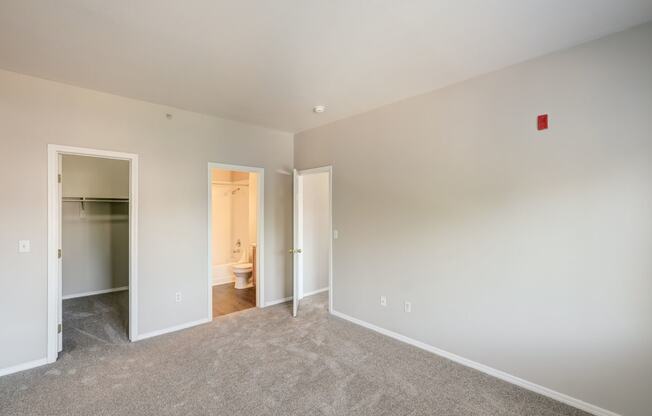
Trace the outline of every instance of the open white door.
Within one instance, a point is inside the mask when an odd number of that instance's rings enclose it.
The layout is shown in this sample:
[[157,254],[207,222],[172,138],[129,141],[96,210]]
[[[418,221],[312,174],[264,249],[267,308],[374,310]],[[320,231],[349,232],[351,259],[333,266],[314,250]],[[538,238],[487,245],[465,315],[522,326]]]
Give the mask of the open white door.
[[299,220],[298,222],[300,194],[299,193],[299,177],[297,169],[293,169],[293,247],[288,251],[292,254],[293,262],[293,316],[296,317],[298,312],[299,304],[299,287],[300,271],[298,257],[303,251],[297,247],[299,240]]
[[58,222],[59,226],[57,231],[58,237],[58,265],[57,263],[58,271],[58,288],[57,303],[58,311],[57,318],[58,322],[57,331],[58,331],[57,338],[57,351],[61,352],[63,348],[62,335],[62,249],[62,226],[63,222],[62,205],[62,155],[58,153],[58,189],[57,193],[58,199],[57,203],[58,205]]

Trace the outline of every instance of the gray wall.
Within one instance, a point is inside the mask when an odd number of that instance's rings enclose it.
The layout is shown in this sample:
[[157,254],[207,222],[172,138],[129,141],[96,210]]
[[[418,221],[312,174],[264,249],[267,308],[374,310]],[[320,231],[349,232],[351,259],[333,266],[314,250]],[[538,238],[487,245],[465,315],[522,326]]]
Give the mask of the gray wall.
[[302,176],[302,228],[303,233],[301,247],[303,251],[303,293],[310,293],[328,287],[329,257],[330,244],[329,213],[329,173],[316,173]]
[[[339,239],[334,241],[334,310],[360,319],[624,415],[649,415],[652,403],[652,123],[652,24],[647,25],[302,133],[295,137],[295,166],[300,169],[333,164],[334,228],[339,230]],[[536,132],[536,115],[549,112],[551,129]],[[412,301],[412,314],[403,313],[402,302]],[[388,295],[388,307],[379,306],[379,296]]]
[[68,155],[63,155],[62,160],[62,193],[64,197],[129,198],[129,162],[124,160]]
[[[139,333],[144,333],[206,318],[208,273],[207,166],[208,161],[265,167],[265,297],[268,301],[291,296],[291,268],[286,251],[292,240],[291,176],[276,173],[292,167],[293,140],[290,134],[83,89],[0,70],[0,187],[3,197],[0,207],[0,287],[0,369],[46,357],[47,276],[46,271],[47,229],[47,143],[138,153],[140,166],[139,191]],[[16,247],[19,239],[31,239],[32,253],[19,254]],[[175,303],[175,292],[182,292],[183,302]],[[166,113],[174,114],[172,119],[166,119]]]
[[[84,210],[80,202],[62,202],[62,237],[63,259],[62,296],[74,295],[128,286],[129,282],[129,235],[128,204],[120,202],[92,202],[84,203]],[[129,161],[90,157],[63,155],[62,160],[62,194],[67,197],[129,198]]]

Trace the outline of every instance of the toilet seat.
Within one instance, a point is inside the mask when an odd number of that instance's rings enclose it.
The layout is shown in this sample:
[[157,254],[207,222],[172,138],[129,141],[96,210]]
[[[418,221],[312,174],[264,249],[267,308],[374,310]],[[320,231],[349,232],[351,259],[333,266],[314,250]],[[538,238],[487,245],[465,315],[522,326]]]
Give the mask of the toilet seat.
[[251,263],[237,263],[232,266],[234,270],[244,271],[248,269],[252,269],[253,268],[253,264]]

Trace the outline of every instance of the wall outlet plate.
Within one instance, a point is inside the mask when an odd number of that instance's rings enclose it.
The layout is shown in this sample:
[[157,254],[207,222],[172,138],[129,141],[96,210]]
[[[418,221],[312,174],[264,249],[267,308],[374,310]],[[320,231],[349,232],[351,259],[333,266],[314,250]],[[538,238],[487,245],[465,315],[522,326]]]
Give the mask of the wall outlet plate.
[[31,251],[31,245],[30,240],[19,240],[18,245],[18,252],[21,253],[27,253]]
[[387,306],[387,300],[386,296],[381,296],[380,299],[380,305],[383,306]]
[[182,301],[182,297],[181,292],[176,292],[175,296],[175,300],[177,303]]
[[411,311],[411,302],[406,301],[404,304],[404,309],[406,313],[410,313]]

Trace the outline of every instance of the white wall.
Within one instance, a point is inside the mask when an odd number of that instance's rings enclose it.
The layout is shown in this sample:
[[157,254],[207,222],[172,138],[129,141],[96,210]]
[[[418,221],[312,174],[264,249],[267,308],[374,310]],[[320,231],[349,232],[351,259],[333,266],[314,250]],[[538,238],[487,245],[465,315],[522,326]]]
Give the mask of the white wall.
[[[339,230],[339,239],[334,241],[334,309],[343,313],[610,410],[629,416],[647,416],[652,408],[652,94],[652,23],[641,27],[496,72],[296,135],[295,166],[300,169],[333,164],[334,228]],[[550,130],[536,132],[536,115],[550,113]],[[412,301],[412,314],[403,313],[402,302]],[[388,295],[388,307],[379,306],[379,296]]]
[[301,177],[302,183],[301,198],[302,224],[301,229],[303,234],[301,243],[303,262],[303,279],[302,292],[305,294],[320,290],[328,287],[329,271],[330,232],[329,191],[329,173],[306,174]]
[[[208,161],[265,167],[265,300],[270,301],[290,296],[292,292],[291,264],[286,252],[292,241],[291,177],[276,173],[292,167],[293,142],[291,134],[92,91],[0,70],[0,188],[4,196],[0,208],[0,347],[0,369],[46,357],[47,277],[46,272],[47,224],[47,144],[51,143],[135,153],[139,155],[139,330],[141,334],[207,318],[207,285],[208,267],[207,236],[208,224],[207,175]],[[31,253],[19,254],[16,247],[19,239],[31,239]],[[175,303],[175,292],[182,292],[183,302]]]

